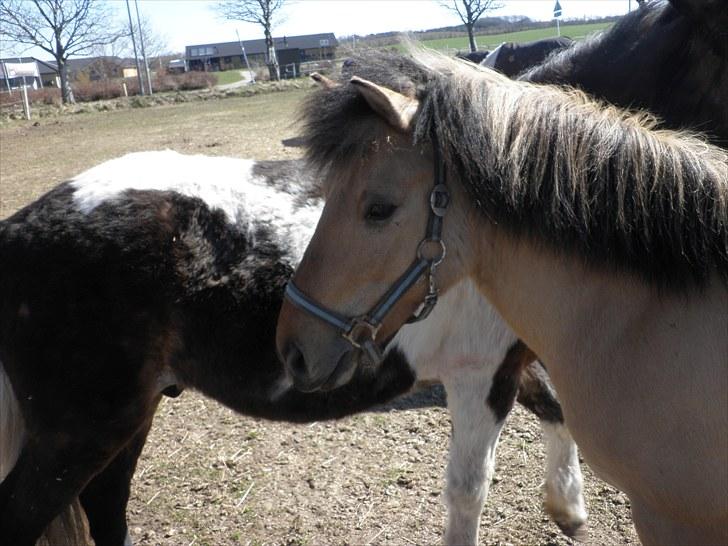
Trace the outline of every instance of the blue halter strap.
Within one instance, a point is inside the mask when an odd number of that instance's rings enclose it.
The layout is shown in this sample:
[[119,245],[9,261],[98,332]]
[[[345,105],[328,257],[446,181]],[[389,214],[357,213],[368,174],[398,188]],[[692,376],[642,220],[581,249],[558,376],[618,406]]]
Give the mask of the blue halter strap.
[[[342,336],[350,342],[352,346],[363,351],[374,366],[380,364],[383,359],[383,352],[376,342],[376,337],[384,318],[411,287],[426,273],[428,282],[428,291],[417,311],[408,319],[407,323],[414,323],[426,319],[438,301],[438,291],[436,287],[434,274],[435,270],[445,257],[446,248],[442,238],[443,218],[450,200],[449,194],[445,182],[445,169],[440,157],[439,147],[433,137],[435,183],[429,197],[430,210],[425,238],[418,245],[415,258],[410,266],[370,310],[366,314],[355,317],[347,317],[327,308],[314,300],[297,288],[292,279],[287,285],[284,296],[293,304],[340,331]],[[434,245],[437,251],[431,256],[425,255],[425,249]]]

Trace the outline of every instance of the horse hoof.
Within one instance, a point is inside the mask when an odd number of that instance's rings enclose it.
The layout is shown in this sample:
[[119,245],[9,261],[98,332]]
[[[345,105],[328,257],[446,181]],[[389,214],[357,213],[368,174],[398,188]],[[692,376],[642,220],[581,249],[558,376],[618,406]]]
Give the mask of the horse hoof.
[[562,521],[554,520],[564,535],[578,542],[586,542],[588,538],[588,529],[585,524],[587,520],[573,521]]

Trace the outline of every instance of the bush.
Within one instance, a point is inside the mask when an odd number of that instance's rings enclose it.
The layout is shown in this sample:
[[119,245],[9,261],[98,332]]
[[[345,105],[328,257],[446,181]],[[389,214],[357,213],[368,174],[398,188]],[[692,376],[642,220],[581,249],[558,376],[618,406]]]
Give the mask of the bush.
[[[38,103],[53,105],[59,105],[61,100],[60,90],[56,88],[51,88],[46,88],[35,90],[29,89],[28,94],[29,100],[31,104]],[[12,95],[5,93],[0,93],[0,105],[4,106],[17,103],[22,103],[21,90],[14,90]]]
[[[86,83],[76,83],[72,84],[75,99],[79,102],[87,102],[112,99],[123,96],[123,88],[120,80],[103,80],[99,81],[93,81]],[[128,91],[131,93],[131,89]]]
[[[181,74],[162,74],[152,78],[152,84],[154,92],[177,91],[183,91],[210,88],[216,85],[216,79],[214,75],[204,72],[190,72]],[[76,82],[72,84],[75,100],[79,102],[88,102],[118,98],[124,96],[122,79],[104,80],[81,82]],[[31,105],[38,104],[61,105],[61,89],[48,87],[41,89],[27,91]],[[8,106],[23,102],[19,90],[11,95],[7,93],[0,93],[0,106]],[[127,92],[129,96],[139,95],[138,79],[126,79]]]

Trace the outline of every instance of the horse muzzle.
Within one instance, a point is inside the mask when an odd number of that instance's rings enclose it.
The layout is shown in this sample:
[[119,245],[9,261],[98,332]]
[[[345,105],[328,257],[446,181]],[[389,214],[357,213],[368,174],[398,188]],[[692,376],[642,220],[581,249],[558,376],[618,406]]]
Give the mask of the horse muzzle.
[[[302,392],[327,391],[334,389],[348,382],[353,376],[359,364],[360,358],[359,351],[354,350],[342,339],[327,347],[323,354],[315,358],[307,358],[298,344],[294,342],[288,343],[281,356],[287,373],[291,378],[296,389]],[[334,363],[333,368],[330,363]]]

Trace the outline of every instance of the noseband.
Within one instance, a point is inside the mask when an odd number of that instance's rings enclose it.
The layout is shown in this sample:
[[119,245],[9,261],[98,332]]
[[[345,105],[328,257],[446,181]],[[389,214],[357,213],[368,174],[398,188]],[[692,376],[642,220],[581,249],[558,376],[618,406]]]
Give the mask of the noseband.
[[[450,200],[445,177],[445,170],[436,141],[433,137],[434,163],[434,185],[429,197],[430,209],[426,234],[417,247],[415,259],[410,266],[367,313],[354,317],[346,317],[325,307],[309,297],[297,288],[291,279],[287,285],[284,296],[293,304],[339,330],[342,336],[354,347],[363,351],[374,366],[380,364],[383,359],[383,352],[375,340],[384,318],[411,287],[425,274],[427,275],[428,289],[423,301],[406,323],[414,323],[425,319],[431,312],[438,300],[438,291],[435,284],[434,271],[446,256],[446,248],[441,236],[444,215]],[[437,251],[431,256],[426,256],[425,249],[434,246]]]

